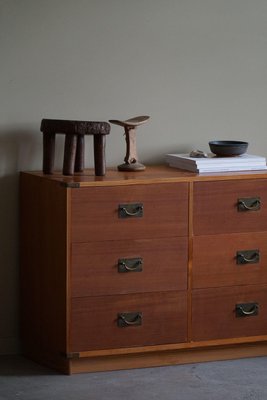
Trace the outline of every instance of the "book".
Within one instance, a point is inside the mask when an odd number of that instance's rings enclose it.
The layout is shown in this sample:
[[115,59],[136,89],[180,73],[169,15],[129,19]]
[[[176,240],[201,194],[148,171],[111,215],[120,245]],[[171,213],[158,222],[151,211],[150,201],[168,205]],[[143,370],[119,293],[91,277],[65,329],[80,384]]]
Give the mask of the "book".
[[224,165],[226,166],[213,167],[209,167],[203,168],[205,167],[199,167],[188,165],[187,166],[181,165],[180,166],[175,164],[170,163],[169,166],[173,168],[175,168],[187,170],[193,172],[199,173],[218,172],[227,172],[244,171],[248,171],[267,170],[267,166],[249,166],[245,165],[241,166],[230,166]]
[[187,161],[179,160],[171,160],[170,159],[169,164],[180,166],[189,166],[199,168],[220,168],[225,166],[230,167],[262,167],[266,166],[266,162],[257,161],[253,162],[249,161],[250,162],[242,162],[236,163],[232,162],[226,163],[216,163],[212,164],[210,163],[196,164],[192,164],[185,162]]
[[193,165],[221,165],[221,164],[226,165],[233,164],[235,165],[241,163],[251,163],[259,165],[266,165],[266,158],[262,156],[250,155],[246,153],[242,155],[231,157],[219,157],[212,154],[208,154],[208,157],[204,158],[200,158],[190,157],[189,154],[166,154],[166,162],[172,162],[183,161],[183,163]]
[[166,160],[170,167],[183,169],[188,170],[192,172],[202,173],[209,172],[228,172],[235,171],[258,170],[267,170],[266,162],[266,158],[262,156],[253,155],[245,154],[239,156],[231,157],[218,157],[210,153],[207,158],[200,158],[190,157],[189,154],[166,154]]

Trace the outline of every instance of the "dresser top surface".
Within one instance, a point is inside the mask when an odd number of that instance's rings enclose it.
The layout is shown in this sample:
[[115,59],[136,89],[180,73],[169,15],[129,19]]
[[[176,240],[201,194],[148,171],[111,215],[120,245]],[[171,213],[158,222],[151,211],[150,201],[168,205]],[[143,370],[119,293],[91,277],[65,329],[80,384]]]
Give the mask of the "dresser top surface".
[[76,185],[80,187],[95,186],[125,185],[175,182],[187,182],[210,181],[244,179],[267,179],[267,170],[251,171],[226,172],[206,173],[200,174],[169,167],[166,165],[155,165],[153,166],[147,166],[145,171],[131,172],[125,172],[119,171],[115,168],[108,168],[105,176],[94,176],[94,169],[85,169],[83,173],[77,173],[73,176],[65,176],[60,172],[55,172],[51,175],[44,174],[42,171],[33,171],[21,172],[25,174],[56,182],[59,182],[67,187],[75,186]]

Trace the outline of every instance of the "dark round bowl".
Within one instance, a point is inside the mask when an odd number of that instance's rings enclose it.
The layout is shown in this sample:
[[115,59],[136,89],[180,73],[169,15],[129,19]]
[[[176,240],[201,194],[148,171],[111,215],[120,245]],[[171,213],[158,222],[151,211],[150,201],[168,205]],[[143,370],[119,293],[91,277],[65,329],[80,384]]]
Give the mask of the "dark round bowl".
[[217,156],[226,157],[237,156],[243,154],[247,151],[248,146],[248,142],[238,141],[230,141],[224,140],[222,141],[210,141],[209,144],[210,149],[212,153],[216,154]]

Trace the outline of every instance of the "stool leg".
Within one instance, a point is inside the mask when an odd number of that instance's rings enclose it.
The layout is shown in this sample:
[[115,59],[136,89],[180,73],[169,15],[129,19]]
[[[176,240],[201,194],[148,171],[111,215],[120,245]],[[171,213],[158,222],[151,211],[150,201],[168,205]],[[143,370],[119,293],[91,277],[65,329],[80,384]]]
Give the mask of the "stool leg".
[[78,135],[77,140],[77,146],[76,151],[75,164],[74,171],[77,172],[83,172],[84,168],[84,135]]
[[105,174],[106,163],[105,156],[105,151],[106,135],[98,134],[100,135],[94,135],[94,155],[95,175],[98,176],[104,176]]
[[63,168],[63,175],[73,175],[74,173],[74,167],[76,154],[77,142],[77,135],[70,134],[66,134],[65,139],[64,155]]
[[53,172],[54,163],[55,151],[55,133],[45,132],[43,132],[43,173],[48,174],[52,174]]

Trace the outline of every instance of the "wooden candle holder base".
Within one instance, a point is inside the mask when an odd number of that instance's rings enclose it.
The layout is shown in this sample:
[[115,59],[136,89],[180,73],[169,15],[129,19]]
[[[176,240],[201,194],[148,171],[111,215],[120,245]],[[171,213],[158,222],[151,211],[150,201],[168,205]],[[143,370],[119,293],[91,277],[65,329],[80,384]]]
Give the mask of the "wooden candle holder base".
[[142,171],[146,169],[146,167],[142,164],[138,162],[134,162],[136,163],[124,163],[120,165],[117,167],[119,171]]

